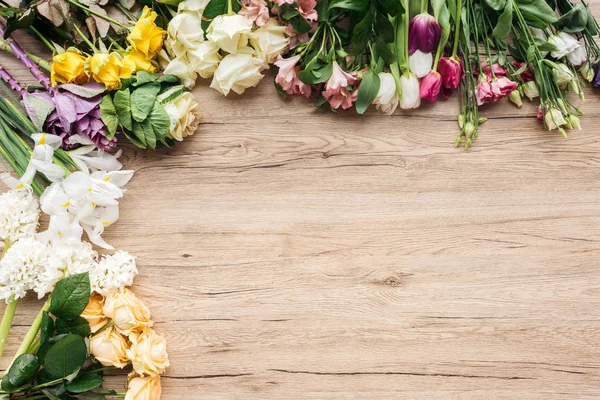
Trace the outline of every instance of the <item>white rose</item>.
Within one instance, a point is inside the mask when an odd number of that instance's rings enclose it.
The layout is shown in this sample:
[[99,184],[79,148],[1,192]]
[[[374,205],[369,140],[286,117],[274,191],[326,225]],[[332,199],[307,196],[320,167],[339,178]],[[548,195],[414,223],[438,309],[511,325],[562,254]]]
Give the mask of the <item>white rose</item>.
[[165,74],[169,74],[177,76],[185,87],[189,89],[193,88],[195,85],[197,77],[197,73],[193,70],[193,66],[189,62],[186,57],[172,59],[163,71]]
[[212,0],[187,0],[180,3],[179,2],[178,8],[178,12],[180,12],[185,10],[198,12],[199,14],[203,14],[204,11],[208,4]]
[[270,18],[265,25],[254,31],[254,36],[250,40],[251,45],[256,50],[259,57],[263,59],[266,63],[270,64],[274,62],[278,55],[282,54],[289,47],[289,38],[285,35],[286,28],[285,26],[281,26],[275,18]]
[[383,72],[379,73],[380,83],[380,88],[376,98],[373,102],[377,109],[388,115],[393,114],[399,103],[399,98],[394,77],[391,73]]
[[177,14],[170,22],[167,29],[169,35],[165,43],[165,45],[172,55],[179,57],[184,56],[186,52],[195,47],[200,43],[204,41],[204,34],[201,27],[202,17],[200,13],[196,12],[185,11]]
[[223,50],[231,54],[235,54],[241,49],[247,46],[249,38],[252,34],[251,29],[252,25],[252,21],[241,15],[221,15],[214,18],[208,29],[207,38],[217,44]]
[[247,88],[256,86],[263,77],[260,73],[264,62],[260,59],[255,57],[251,48],[241,49],[237,54],[230,54],[224,57],[215,72],[211,86],[226,96],[232,90],[238,94],[242,94]]
[[169,136],[176,140],[181,141],[186,137],[191,135],[195,132],[199,125],[201,117],[198,105],[193,96],[190,92],[185,92],[175,99],[163,105],[165,110],[170,117],[171,123]]
[[212,77],[214,72],[217,68],[222,58],[219,52],[219,46],[215,43],[210,41],[206,41],[196,45],[196,47],[188,51],[187,58],[189,60],[190,68],[197,73],[203,78],[208,78]]

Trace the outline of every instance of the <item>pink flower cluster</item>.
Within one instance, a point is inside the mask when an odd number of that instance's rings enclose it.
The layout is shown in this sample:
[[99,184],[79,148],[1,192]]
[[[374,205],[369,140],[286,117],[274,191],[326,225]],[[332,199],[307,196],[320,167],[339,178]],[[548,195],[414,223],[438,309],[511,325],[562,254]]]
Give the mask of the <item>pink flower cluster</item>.
[[439,98],[440,92],[446,98],[450,97],[452,90],[457,88],[464,75],[464,69],[460,59],[449,57],[442,57],[438,63],[437,71],[432,71],[423,78],[420,83],[420,95],[421,99],[425,99],[431,102],[435,102]]
[[302,95],[308,98],[311,93],[311,86],[301,81],[297,75],[301,68],[297,64],[300,59],[300,55],[284,59],[280,55],[274,64],[279,68],[279,70],[274,81],[286,92],[292,95]]
[[518,87],[517,83],[506,77],[507,72],[505,68],[496,63],[492,65],[486,65],[481,68],[479,80],[476,90],[477,98],[477,104],[480,106],[484,104],[497,101],[507,96]]

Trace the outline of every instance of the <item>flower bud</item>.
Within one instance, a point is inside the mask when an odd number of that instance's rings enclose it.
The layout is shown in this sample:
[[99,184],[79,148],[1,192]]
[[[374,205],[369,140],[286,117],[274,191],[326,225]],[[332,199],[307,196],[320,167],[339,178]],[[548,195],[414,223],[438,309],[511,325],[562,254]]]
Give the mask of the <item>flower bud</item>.
[[554,80],[557,85],[561,90],[565,90],[567,87],[575,78],[573,74],[569,68],[565,64],[559,63],[556,68],[553,68],[552,72]]
[[566,125],[566,122],[561,111],[557,108],[551,106],[544,115],[544,122],[548,130],[556,129],[563,125]]
[[558,131],[563,137],[567,138],[567,134],[565,130],[561,127],[560,128],[559,126]]
[[123,334],[127,335],[134,331],[140,331],[147,327],[152,326],[152,322],[150,319],[150,311],[128,288],[121,288],[119,291],[107,297],[103,309],[104,314],[113,320],[115,327]]
[[424,53],[431,53],[436,50],[441,36],[441,28],[439,24],[431,14],[423,13],[415,16],[410,23],[409,28],[409,54],[412,55],[415,51],[419,50]]
[[521,107],[522,105],[522,99],[520,94],[518,90],[514,90],[510,93],[509,98],[509,100],[514,103],[517,107]]
[[417,49],[413,54],[409,56],[409,63],[410,71],[415,74],[417,78],[422,78],[426,76],[431,70],[433,63],[433,57],[432,53],[425,53]]
[[580,74],[584,77],[583,78],[589,82],[592,82],[594,78],[594,71],[590,63],[586,62],[579,70]]
[[569,114],[566,119],[567,124],[565,125],[570,129],[576,129],[581,130],[581,124],[580,120],[577,116],[573,114]]
[[104,304],[104,297],[97,293],[93,293],[90,297],[89,301],[86,307],[82,313],[81,312],[81,317],[85,318],[88,322],[92,333],[96,332],[108,322],[107,318],[104,314],[102,309]]
[[485,117],[479,117],[478,122],[479,126],[480,125],[484,123],[489,119]]
[[539,96],[539,90],[537,84],[533,81],[529,81],[524,83],[523,84],[522,86],[524,94],[530,101]]
[[462,64],[460,60],[456,58],[443,57],[439,60],[438,67],[438,72],[441,74],[443,87],[447,89],[454,89],[459,86],[460,82],[464,75],[464,72]]
[[458,125],[462,132],[462,130],[464,126],[465,119],[465,115],[462,113],[458,115]]
[[474,123],[470,121],[468,121],[465,125],[464,132],[467,138],[468,139],[472,138],[472,137],[475,132],[476,128]]

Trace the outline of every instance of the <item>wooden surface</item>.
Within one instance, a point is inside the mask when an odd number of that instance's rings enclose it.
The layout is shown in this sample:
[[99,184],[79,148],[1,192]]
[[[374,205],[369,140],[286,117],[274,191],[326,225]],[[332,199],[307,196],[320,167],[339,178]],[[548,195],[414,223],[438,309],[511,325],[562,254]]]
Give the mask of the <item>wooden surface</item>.
[[[278,97],[269,77],[245,95],[225,99],[202,83],[194,92],[204,112],[204,122],[197,134],[174,149],[162,152],[124,151],[123,164],[137,171],[121,206],[121,220],[108,230],[107,241],[138,256],[140,274],[134,289],[151,308],[159,332],[167,337],[172,366],[163,377],[164,399],[278,399],[413,399],[600,399],[600,131],[599,93],[587,90],[583,131],[572,132],[568,139],[542,130],[533,106],[526,104],[521,111],[508,103],[483,108],[482,113],[491,119],[482,126],[481,136],[470,150],[455,149],[457,99],[390,117],[371,112],[366,116],[316,111],[303,99],[285,100]],[[41,303],[33,299],[20,303],[7,353],[12,353]],[[20,78],[32,82],[10,57],[1,55],[0,63]]]

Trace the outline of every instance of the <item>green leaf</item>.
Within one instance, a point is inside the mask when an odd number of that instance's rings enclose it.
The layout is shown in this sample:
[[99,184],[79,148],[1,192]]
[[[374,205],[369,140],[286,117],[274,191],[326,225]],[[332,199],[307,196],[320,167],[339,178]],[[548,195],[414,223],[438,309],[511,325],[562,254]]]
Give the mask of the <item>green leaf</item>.
[[16,360],[2,379],[1,386],[4,391],[11,392],[32,382],[39,370],[40,364],[38,360],[34,355],[28,354],[23,354],[16,358]]
[[358,89],[358,94],[356,102],[356,109],[359,114],[363,114],[373,102],[377,96],[380,88],[380,79],[378,75],[371,68],[364,76],[360,85]]
[[104,85],[97,84],[91,85],[91,84],[87,86],[74,84],[63,84],[58,87],[62,90],[65,90],[84,98],[91,98],[103,94],[106,90]]
[[54,315],[63,319],[69,320],[78,318],[88,304],[90,295],[90,282],[88,273],[82,273],[69,276],[60,280],[56,285],[52,296],[49,311]]
[[140,123],[144,133],[145,141],[148,147],[154,150],[156,147],[157,138],[151,124],[150,119],[146,119]]
[[56,330],[58,334],[62,334],[71,333],[76,334],[80,336],[86,337],[90,335],[91,331],[89,323],[85,318],[79,316],[78,318],[71,320],[66,320],[59,318],[56,321]]
[[496,38],[502,40],[507,39],[511,31],[513,15],[512,2],[508,2],[502,13],[499,17],[496,26],[494,27],[492,35]]
[[157,100],[154,105],[153,109],[148,119],[154,132],[154,136],[157,140],[161,140],[169,133],[171,121],[169,116],[165,110]]
[[35,10],[31,8],[20,15],[15,14],[15,15],[7,19],[5,26],[3,39],[7,39],[14,30],[21,29],[25,29],[30,27],[36,19],[36,12],[33,11]]
[[573,8],[566,13],[561,16],[555,24],[558,29],[562,29],[565,33],[566,32],[574,33],[583,31],[587,27],[588,23],[588,10],[581,4],[576,4]]
[[119,90],[115,93],[113,101],[119,121],[124,128],[130,130],[132,129],[131,102],[131,95],[130,90],[128,88]]
[[65,386],[66,390],[71,393],[81,393],[89,391],[97,388],[102,385],[103,379],[101,375],[96,373],[87,373],[89,374],[82,375],[78,377],[72,382]]
[[285,20],[289,20],[294,17],[298,16],[300,14],[297,8],[297,5],[296,8],[293,4],[285,3],[279,7],[280,11],[279,15]]
[[42,318],[40,332],[40,342],[42,345],[48,341],[52,336],[54,332],[54,320],[49,316],[47,312],[42,313]]
[[56,107],[52,100],[45,100],[34,95],[27,93],[23,96],[23,102],[26,107],[28,111],[28,116],[30,117],[31,121],[39,131],[43,131],[43,127],[46,120],[48,116]]
[[43,362],[44,368],[50,377],[57,379],[66,377],[74,373],[82,367],[87,357],[87,347],[84,338],[78,335],[73,334],[69,334],[51,346],[45,355]]
[[536,19],[540,20],[546,23],[553,23],[557,21],[556,15],[553,9],[543,0],[514,0],[517,4],[519,9],[523,14],[524,18],[529,21],[531,15],[532,16],[531,20],[535,22]]
[[[53,344],[57,342],[63,338],[66,337],[66,334],[61,334],[50,338],[43,344],[40,347],[37,353],[37,355],[39,360],[43,360],[47,351],[51,348]],[[43,379],[44,371],[43,369],[38,378],[38,380],[42,381]],[[53,379],[49,378],[46,380],[49,381]]]
[[370,2],[363,0],[334,0],[329,4],[329,9],[338,8],[355,11],[362,12],[367,8]]
[[135,145],[140,148],[146,149],[145,135],[142,127],[140,123],[136,121],[133,121],[133,129],[130,131],[124,129],[124,133],[129,140]]
[[160,84],[154,83],[146,84],[135,89],[131,94],[131,108],[133,119],[138,122],[144,121],[152,110],[156,97],[160,91]]
[[378,11],[376,13],[375,33],[384,43],[393,43],[395,39],[395,29],[387,17],[387,16]]
[[136,73],[135,78],[136,76],[136,81],[131,85],[135,87],[148,83],[152,83],[156,81],[158,79],[159,75],[160,74],[156,73],[151,74],[147,72],[143,71],[140,71]]
[[[227,14],[227,7],[228,3],[227,0],[211,0],[206,7],[202,14],[203,20],[206,19],[211,20],[220,15]],[[233,0],[233,11],[237,13],[241,7],[239,2]]]
[[309,32],[312,28],[308,22],[307,22],[302,16],[298,15],[289,20],[289,21],[293,28],[296,33],[305,33]]
[[325,82],[329,79],[332,74],[333,70],[333,64],[329,63],[324,66],[320,68],[315,70],[314,73],[315,77],[314,82],[316,84]]
[[376,12],[375,7],[370,7],[362,19],[354,27],[352,31],[352,42],[354,46],[352,50],[352,54],[360,54],[363,52],[372,36],[373,32],[373,26],[376,21]]
[[119,120],[117,116],[115,107],[111,98],[110,95],[105,95],[102,99],[100,104],[101,118],[103,122],[107,128],[107,139],[111,140],[114,136],[116,132],[118,126]]
[[386,43],[382,39],[378,38],[376,40],[375,47],[378,57],[382,58],[387,64],[393,64],[397,61],[396,57],[392,51]]
[[181,81],[180,80],[177,76],[170,74],[166,74],[162,76],[155,82],[160,83],[178,83]]
[[183,85],[175,85],[177,86],[172,86],[160,94],[157,98],[158,101],[162,104],[166,104],[166,103],[171,101],[178,97],[182,94],[184,93],[185,89]]
[[505,0],[485,0],[485,2],[488,6],[497,11],[504,9],[507,4],[511,5],[511,2],[506,3],[508,2]]
[[390,16],[394,17],[404,12],[404,8],[402,4],[401,0],[378,0],[378,9]]

